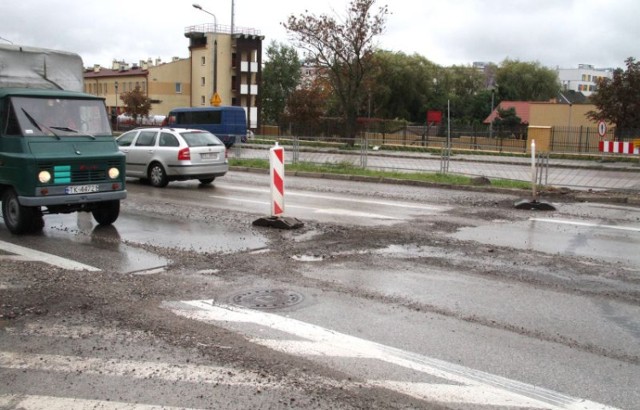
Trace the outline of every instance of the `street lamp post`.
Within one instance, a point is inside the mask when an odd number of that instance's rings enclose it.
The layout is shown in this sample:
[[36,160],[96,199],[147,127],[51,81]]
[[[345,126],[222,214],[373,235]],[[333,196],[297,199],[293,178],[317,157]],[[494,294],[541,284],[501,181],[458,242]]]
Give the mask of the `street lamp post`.
[[213,33],[214,43],[212,49],[212,53],[213,57],[212,61],[213,67],[213,89],[211,101],[213,101],[214,97],[217,93],[217,40],[216,36],[217,32],[217,19],[215,14],[204,9],[198,4],[192,4],[193,7],[202,11],[203,12],[213,16],[214,20],[214,28]]
[[116,132],[118,129],[118,81],[115,81],[114,85],[115,89],[115,111],[114,115],[115,119],[115,126]]

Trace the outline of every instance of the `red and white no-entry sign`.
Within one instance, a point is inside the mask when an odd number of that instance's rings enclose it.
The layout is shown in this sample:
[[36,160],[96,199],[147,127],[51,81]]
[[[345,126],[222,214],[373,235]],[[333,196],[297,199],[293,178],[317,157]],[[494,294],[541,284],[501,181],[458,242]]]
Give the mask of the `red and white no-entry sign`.
[[607,126],[605,121],[602,120],[598,122],[598,133],[601,138],[604,138],[606,134],[607,130]]
[[280,146],[276,141],[276,145],[270,149],[270,165],[271,187],[271,215],[275,217],[280,216],[284,213],[284,148]]

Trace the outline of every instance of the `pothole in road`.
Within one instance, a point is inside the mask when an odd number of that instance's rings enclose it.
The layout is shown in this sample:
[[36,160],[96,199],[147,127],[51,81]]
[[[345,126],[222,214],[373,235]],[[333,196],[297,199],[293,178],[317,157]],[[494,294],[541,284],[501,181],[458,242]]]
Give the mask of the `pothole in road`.
[[229,299],[230,303],[244,307],[255,309],[273,309],[289,307],[300,303],[304,300],[304,296],[301,293],[285,289],[264,289],[262,290],[256,290],[240,293],[233,296]]

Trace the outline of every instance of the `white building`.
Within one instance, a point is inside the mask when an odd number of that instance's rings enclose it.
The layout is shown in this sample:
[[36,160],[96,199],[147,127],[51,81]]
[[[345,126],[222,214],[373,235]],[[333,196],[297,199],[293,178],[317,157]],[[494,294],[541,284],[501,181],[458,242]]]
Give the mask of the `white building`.
[[584,64],[580,64],[576,69],[557,69],[558,76],[564,91],[572,90],[581,93],[588,97],[597,90],[597,83],[600,78],[613,78],[613,69],[609,68],[605,69],[596,68],[592,65]]

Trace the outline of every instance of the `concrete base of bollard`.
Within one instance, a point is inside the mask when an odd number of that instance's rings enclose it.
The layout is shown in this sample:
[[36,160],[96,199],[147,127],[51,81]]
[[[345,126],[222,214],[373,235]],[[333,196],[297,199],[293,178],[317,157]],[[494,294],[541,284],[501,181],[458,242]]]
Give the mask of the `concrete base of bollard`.
[[263,217],[256,220],[251,224],[255,226],[270,227],[280,229],[297,229],[303,227],[305,224],[296,218],[288,217],[269,216],[271,217]]
[[555,211],[556,209],[554,206],[547,202],[534,200],[528,200],[524,199],[519,201],[515,202],[514,206],[516,209],[529,210]]

